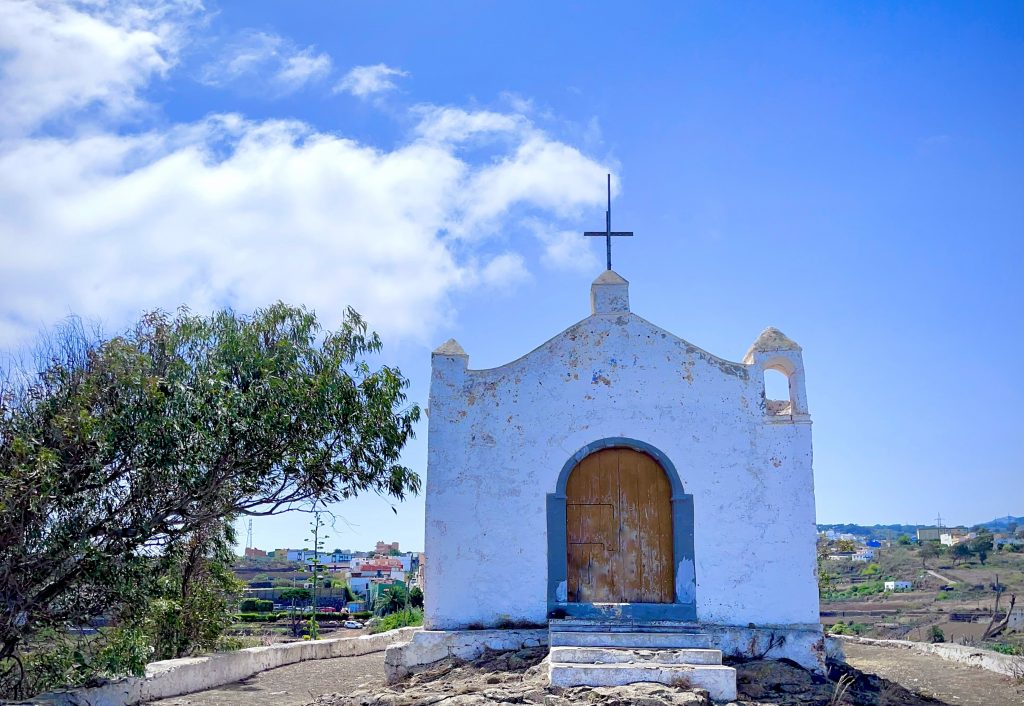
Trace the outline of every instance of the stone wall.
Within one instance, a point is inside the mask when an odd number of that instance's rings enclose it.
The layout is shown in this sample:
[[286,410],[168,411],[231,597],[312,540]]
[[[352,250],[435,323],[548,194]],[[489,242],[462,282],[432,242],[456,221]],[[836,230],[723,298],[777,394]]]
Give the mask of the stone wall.
[[511,651],[548,645],[548,629],[500,630],[446,631],[433,631],[425,630],[415,633],[409,642],[392,644],[385,652],[385,672],[388,683],[393,683],[425,666],[449,657],[464,660],[472,660],[483,654],[485,650]]
[[1022,665],[1021,658],[1002,654],[982,648],[946,643],[924,643],[900,640],[879,640],[846,635],[837,637],[843,640],[898,649],[907,649],[923,653],[933,654],[943,659],[966,665],[978,667],[1004,675],[1016,677],[1024,676],[1024,665]]

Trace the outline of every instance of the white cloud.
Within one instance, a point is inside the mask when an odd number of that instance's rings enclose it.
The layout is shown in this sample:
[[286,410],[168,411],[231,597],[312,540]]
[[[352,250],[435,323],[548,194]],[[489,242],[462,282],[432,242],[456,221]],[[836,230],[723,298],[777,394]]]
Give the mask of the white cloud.
[[[99,129],[58,137],[31,134],[42,119],[77,116],[74,111],[101,99],[107,106],[131,105],[147,77],[159,75],[172,62],[153,45],[154,68],[125,81],[97,77],[90,94],[76,85],[78,40],[54,38],[45,58],[68,72],[47,69],[52,94],[46,108],[25,113],[21,133],[0,142],[0,346],[17,345],[72,311],[119,329],[145,309],[187,304],[198,310],[230,304],[244,311],[279,299],[313,306],[330,325],[348,303],[358,308],[383,335],[427,341],[452,313],[452,294],[484,287],[512,287],[530,276],[513,238],[488,237],[513,231],[531,218],[549,224],[552,232],[568,231],[566,220],[603,204],[603,165],[546,134],[520,114],[425,106],[410,109],[418,122],[404,142],[385,150],[296,121],[250,120],[238,115],[214,115],[202,121],[129,134]],[[46,74],[31,64],[44,60],[33,47],[18,45],[0,61],[0,89],[17,96],[20,88],[8,78],[11,65]],[[545,262],[558,266],[572,265],[560,234],[546,244]],[[257,51],[251,59],[236,53],[233,71],[242,75],[263,61]],[[87,18],[115,36],[128,36],[99,13]],[[174,30],[138,22],[144,36],[171,36]],[[470,140],[491,150],[486,160],[464,146]],[[35,18],[40,4],[18,5]],[[298,63],[298,76],[311,73]]]
[[366,97],[395,89],[396,85],[391,77],[404,77],[410,75],[405,71],[382,64],[353,67],[341,80],[335,87],[334,92],[347,92],[357,97]]
[[510,287],[529,279],[529,274],[522,256],[517,253],[506,252],[499,255],[490,260],[481,270],[480,275],[482,282],[491,287]]
[[294,85],[301,85],[325,77],[330,71],[332,62],[328,54],[316,54],[311,47],[286,58],[280,70],[275,76],[275,80],[283,84]]
[[249,90],[270,88],[276,94],[281,95],[293,92],[324,78],[330,73],[332,62],[330,56],[325,53],[318,53],[313,46],[300,49],[292,42],[278,35],[266,32],[248,31],[224,48],[217,59],[203,67],[199,79],[202,83],[213,86],[239,85]]
[[600,264],[592,243],[586,242],[591,239],[582,237],[580,231],[570,230],[559,230],[555,227],[545,226],[540,226],[534,229],[534,234],[543,245],[543,260],[546,265],[554,269],[562,269],[583,272],[593,272],[599,270]]
[[137,91],[155,76],[163,76],[175,62],[184,24],[199,4],[188,0],[129,4],[125,2],[61,3],[42,0],[0,1],[0,56],[3,60],[0,83],[0,136],[22,134],[36,128],[42,123],[70,110],[99,107],[106,115],[120,116],[140,107]]
[[531,123],[522,115],[510,114],[487,111],[470,111],[448,106],[421,105],[412,110],[420,116],[420,120],[415,129],[417,135],[427,141],[441,143],[458,143],[479,137],[489,139],[502,134],[525,134],[532,129]]

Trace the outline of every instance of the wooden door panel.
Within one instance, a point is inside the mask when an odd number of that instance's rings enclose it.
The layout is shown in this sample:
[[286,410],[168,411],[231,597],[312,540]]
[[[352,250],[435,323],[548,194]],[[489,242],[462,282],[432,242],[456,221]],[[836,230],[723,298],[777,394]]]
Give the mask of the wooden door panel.
[[617,571],[615,567],[619,551],[617,474],[614,461],[596,454],[585,458],[570,476],[567,488],[567,512],[567,541],[569,549],[568,564],[569,579],[567,589],[576,602],[619,602],[620,591],[616,584]]
[[671,490],[665,473],[653,459],[645,454],[624,448],[603,450],[585,458],[571,473],[566,486],[567,504],[567,587],[569,600],[580,602],[672,602],[674,596],[672,555]]
[[671,518],[671,490],[665,473],[653,459],[643,454],[636,454],[638,487],[637,504],[639,511],[638,531],[641,556],[641,570],[637,601],[655,603],[673,601],[674,593]]

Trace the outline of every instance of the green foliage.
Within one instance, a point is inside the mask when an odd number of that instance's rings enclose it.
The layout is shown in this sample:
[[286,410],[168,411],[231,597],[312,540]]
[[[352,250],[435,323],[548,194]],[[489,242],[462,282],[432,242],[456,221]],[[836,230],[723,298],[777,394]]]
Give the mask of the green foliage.
[[950,551],[950,554],[953,559],[953,564],[955,565],[960,562],[964,561],[972,556],[972,552],[967,543],[961,542],[961,543],[954,545]]
[[423,624],[423,614],[422,610],[411,608],[391,613],[382,618],[369,629],[371,634],[379,633],[403,627],[412,626],[418,626]]
[[423,608],[424,604],[424,595],[422,589],[417,586],[409,590],[409,601],[411,606],[415,608]]
[[986,532],[978,534],[977,537],[967,542],[968,547],[971,552],[977,556],[981,564],[984,565],[987,559],[989,553],[993,548],[993,534]]
[[15,672],[8,673],[4,679],[0,679],[0,685],[8,691],[20,690],[24,693],[37,693],[67,686],[82,686],[102,678],[114,678],[131,675],[143,676],[152,651],[148,637],[142,631],[135,629],[114,629],[86,637],[76,637],[69,633],[44,628],[36,637],[37,647],[24,655],[25,678],[20,684],[14,683]]
[[[141,621],[145,631],[152,639],[155,659],[170,659],[214,649],[223,633],[233,622],[232,608],[243,586],[232,571],[234,537],[230,521],[215,527],[203,528],[182,542],[171,547],[163,558],[161,575],[157,583],[157,591]],[[255,601],[259,603],[273,603],[268,601]]]
[[897,539],[897,544],[904,546],[909,546],[912,542],[910,536],[907,534],[901,534]]
[[247,612],[257,612],[268,613],[273,610],[273,601],[253,598],[245,598],[239,602],[239,611],[244,613]]
[[922,566],[926,566],[926,560],[937,558],[940,554],[940,544],[933,542],[927,541],[922,543],[918,550],[918,555],[922,561]]
[[374,606],[374,613],[379,616],[386,616],[397,612],[407,607],[410,603],[408,592],[402,585],[395,585],[381,591],[377,596]]
[[829,593],[825,596],[827,600],[845,600],[882,593],[884,592],[884,581],[877,580],[856,584],[843,591],[834,591]]
[[930,634],[929,638],[931,643],[940,643],[945,642],[945,637],[943,631],[937,625],[933,625],[930,630]]
[[820,538],[817,545],[817,568],[816,573],[818,581],[819,595],[819,600],[824,600],[832,593],[836,590],[835,580],[837,576],[832,572],[828,558],[829,552],[828,542]]
[[986,645],[987,648],[1002,654],[1013,656],[1024,656],[1024,646],[1020,645],[1012,645],[1001,643],[991,643]]
[[839,621],[832,626],[829,631],[831,634],[844,635],[861,635],[869,632],[870,628],[867,624],[861,623],[852,623],[846,624],[842,621]]
[[881,568],[879,564],[875,563],[869,563],[861,569],[859,573],[863,576],[875,576],[881,574]]
[[[149,314],[124,335],[104,340],[73,321],[42,342],[34,368],[0,369],[0,566],[5,602],[0,612],[0,663],[17,656],[27,635],[52,627],[83,625],[96,616],[111,616],[118,624],[137,627],[154,639],[159,656],[205,649],[226,622],[224,582],[208,573],[196,582],[188,572],[203,563],[184,557],[198,533],[217,530],[241,512],[280,512],[315,498],[330,503],[368,491],[401,498],[420,489],[420,478],[401,464],[399,454],[419,417],[419,408],[406,405],[407,380],[393,368],[372,369],[363,359],[380,351],[380,340],[351,309],[338,332],[321,332],[313,313],[277,303],[246,318],[226,310],[206,317],[183,312]],[[26,695],[23,687],[0,684],[0,697]],[[50,673],[61,672],[59,659]]]
[[305,604],[311,601],[311,594],[309,590],[304,588],[295,587],[282,590],[279,595],[279,600],[285,602],[300,603]]

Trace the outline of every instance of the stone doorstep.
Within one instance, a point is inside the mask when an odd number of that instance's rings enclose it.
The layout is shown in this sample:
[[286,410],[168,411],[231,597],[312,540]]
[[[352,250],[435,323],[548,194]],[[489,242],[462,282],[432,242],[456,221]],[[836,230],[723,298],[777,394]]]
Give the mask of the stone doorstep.
[[549,630],[553,632],[636,632],[679,633],[694,634],[703,633],[702,628],[699,624],[675,621],[644,621],[640,622],[599,620],[595,619],[574,619],[549,619]]
[[566,646],[579,647],[644,648],[655,649],[702,648],[706,649],[711,647],[711,638],[709,634],[684,632],[647,632],[565,631],[551,629],[549,636],[550,647]]
[[562,687],[587,686],[593,687],[610,686],[621,686],[641,682],[652,682],[681,687],[685,686],[706,689],[711,699],[718,701],[733,701],[737,696],[735,668],[725,666],[711,665],[563,664],[552,662],[549,666],[549,678],[552,686]]
[[550,659],[551,663],[570,664],[623,664],[696,665],[721,665],[722,660],[721,650],[692,648],[668,649],[598,648],[557,646],[550,649]]

